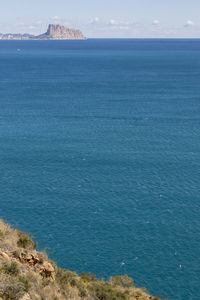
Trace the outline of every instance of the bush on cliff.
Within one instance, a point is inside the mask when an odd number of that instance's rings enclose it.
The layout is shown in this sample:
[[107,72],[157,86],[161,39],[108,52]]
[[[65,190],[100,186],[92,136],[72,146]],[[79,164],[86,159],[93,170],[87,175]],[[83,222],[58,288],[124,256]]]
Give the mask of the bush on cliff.
[[29,235],[30,234],[23,233],[19,231],[19,238],[17,242],[18,247],[20,247],[26,249],[36,249],[37,245],[37,243],[33,242],[33,241]]

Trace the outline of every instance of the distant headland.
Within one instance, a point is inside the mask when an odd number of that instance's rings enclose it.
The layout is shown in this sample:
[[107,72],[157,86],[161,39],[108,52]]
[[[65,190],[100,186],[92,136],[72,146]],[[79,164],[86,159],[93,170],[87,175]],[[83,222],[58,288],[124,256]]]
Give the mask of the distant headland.
[[75,29],[71,29],[64,26],[52,24],[49,24],[48,28],[46,32],[40,35],[22,34],[1,34],[0,32],[0,40],[85,40],[86,38],[80,30]]

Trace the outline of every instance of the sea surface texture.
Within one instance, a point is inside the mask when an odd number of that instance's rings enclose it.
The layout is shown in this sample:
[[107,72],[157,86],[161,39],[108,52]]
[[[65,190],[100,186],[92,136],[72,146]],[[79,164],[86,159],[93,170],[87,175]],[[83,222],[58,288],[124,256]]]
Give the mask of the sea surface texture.
[[33,234],[42,249],[46,247],[50,256],[61,266],[79,272],[85,271],[94,273],[100,278],[118,274],[127,274],[135,279],[135,284],[146,287],[151,293],[174,300],[200,300],[200,288],[200,40],[89,39],[85,41],[0,41],[0,217],[13,225]]

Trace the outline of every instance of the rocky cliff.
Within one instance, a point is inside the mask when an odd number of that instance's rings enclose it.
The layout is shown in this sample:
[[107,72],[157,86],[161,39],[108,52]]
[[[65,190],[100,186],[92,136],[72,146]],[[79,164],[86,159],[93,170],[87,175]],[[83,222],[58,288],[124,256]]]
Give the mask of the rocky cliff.
[[74,272],[59,268],[55,263],[49,260],[47,254],[36,250],[37,244],[31,239],[29,235],[12,228],[0,219],[0,300],[66,300],[136,300],[159,300],[159,298],[151,296],[145,291],[134,286],[133,279],[126,276],[117,276],[111,277],[109,281],[98,280],[95,275],[83,273],[80,277]]
[[71,29],[64,26],[52,24],[49,24],[47,31],[43,34],[36,36],[28,34],[0,34],[0,39],[5,40],[85,40],[86,38],[80,30],[75,29]]
[[85,39],[85,38],[80,30],[72,29],[70,29],[64,26],[50,24],[47,31],[46,35],[53,39]]
[[86,39],[85,37],[80,30],[74,29],[70,29],[64,26],[59,25],[49,24],[47,31],[47,32],[37,37],[38,38],[42,39],[61,40],[82,40]]

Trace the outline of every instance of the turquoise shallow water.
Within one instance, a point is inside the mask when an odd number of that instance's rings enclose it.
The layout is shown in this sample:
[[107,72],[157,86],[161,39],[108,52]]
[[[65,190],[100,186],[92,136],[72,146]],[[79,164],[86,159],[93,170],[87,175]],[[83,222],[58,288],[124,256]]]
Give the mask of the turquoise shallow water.
[[79,42],[65,41],[0,41],[0,194],[0,216],[10,223],[33,234],[42,248],[46,247],[51,257],[62,266],[78,272],[90,271],[100,277],[107,277],[115,274],[127,274],[133,277],[137,285],[146,286],[150,292],[171,299],[199,300],[200,290],[200,272],[199,265],[200,243],[200,154],[200,40],[88,40]]

